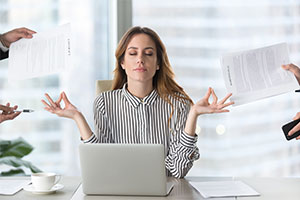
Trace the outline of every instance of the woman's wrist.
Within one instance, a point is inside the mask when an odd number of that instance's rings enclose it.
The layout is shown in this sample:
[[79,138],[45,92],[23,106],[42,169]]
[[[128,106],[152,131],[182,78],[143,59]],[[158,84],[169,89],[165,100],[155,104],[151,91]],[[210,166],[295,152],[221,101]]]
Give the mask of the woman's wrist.
[[194,104],[192,107],[191,105],[191,108],[188,115],[190,115],[188,116],[192,118],[196,118],[199,117],[197,116],[202,114],[199,114],[198,114],[196,109]]
[[83,116],[83,114],[79,111],[75,111],[75,113],[72,118],[74,120],[77,122],[82,120]]
[[184,131],[187,135],[194,137],[196,135],[195,131],[191,130],[190,129],[186,127]]
[[77,110],[75,113],[73,118],[77,125],[79,129],[80,133],[82,139],[85,140],[91,137],[92,136],[92,132],[84,116],[81,112]]

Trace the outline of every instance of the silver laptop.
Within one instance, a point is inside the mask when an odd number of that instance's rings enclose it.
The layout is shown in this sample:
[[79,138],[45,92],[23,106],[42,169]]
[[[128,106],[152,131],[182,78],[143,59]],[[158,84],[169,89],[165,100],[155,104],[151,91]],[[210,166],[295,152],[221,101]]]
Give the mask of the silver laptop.
[[82,184],[83,192],[88,195],[125,195],[160,196],[167,196],[173,187],[173,183],[167,183],[165,164],[164,146],[160,144],[80,144],[79,148],[82,177]]

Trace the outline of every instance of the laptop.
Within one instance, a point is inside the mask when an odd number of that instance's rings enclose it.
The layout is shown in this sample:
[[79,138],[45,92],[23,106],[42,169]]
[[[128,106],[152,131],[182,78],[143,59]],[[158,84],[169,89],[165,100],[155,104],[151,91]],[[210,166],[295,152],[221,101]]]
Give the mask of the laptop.
[[153,196],[167,196],[173,188],[173,183],[167,183],[165,164],[164,146],[161,144],[80,144],[79,149],[81,169],[83,193],[87,195],[130,195]]

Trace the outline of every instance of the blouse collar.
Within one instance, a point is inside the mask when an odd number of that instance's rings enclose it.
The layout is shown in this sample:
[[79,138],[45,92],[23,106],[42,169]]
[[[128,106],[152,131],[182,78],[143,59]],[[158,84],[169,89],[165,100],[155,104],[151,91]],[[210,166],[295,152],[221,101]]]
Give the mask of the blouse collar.
[[158,95],[157,90],[155,89],[153,89],[151,93],[147,96],[142,99],[139,98],[131,94],[127,89],[127,84],[126,82],[123,86],[122,91],[123,94],[128,101],[132,106],[136,108],[141,104],[152,105],[153,103],[156,99]]

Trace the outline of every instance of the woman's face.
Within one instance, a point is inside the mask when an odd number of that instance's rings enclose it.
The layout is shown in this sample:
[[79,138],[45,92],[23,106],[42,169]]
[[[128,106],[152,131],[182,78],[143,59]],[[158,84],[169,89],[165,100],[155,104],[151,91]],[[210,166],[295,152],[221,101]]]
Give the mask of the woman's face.
[[152,80],[156,72],[159,68],[157,61],[157,52],[155,44],[153,40],[146,34],[138,34],[133,36],[126,49],[124,59],[121,63],[122,68],[124,69],[127,75],[128,83],[133,82],[143,82],[147,83],[152,84]]

